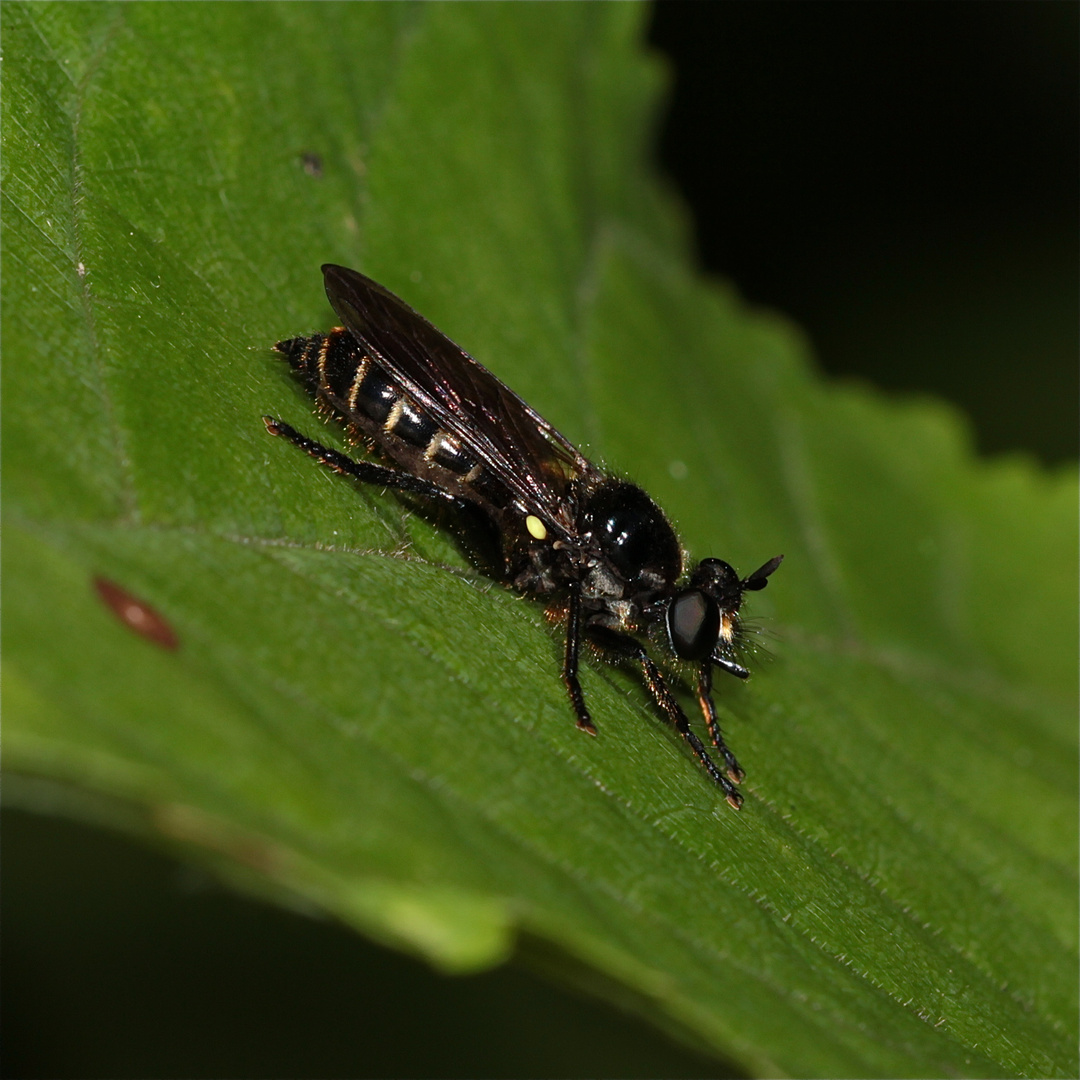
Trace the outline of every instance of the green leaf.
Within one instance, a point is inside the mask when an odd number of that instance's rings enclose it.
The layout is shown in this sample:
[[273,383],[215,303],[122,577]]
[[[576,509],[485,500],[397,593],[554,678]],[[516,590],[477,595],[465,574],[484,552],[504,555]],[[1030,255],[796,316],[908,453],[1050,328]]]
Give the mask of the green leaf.
[[[682,220],[644,159],[663,74],[639,46],[643,8],[623,5],[20,5],[4,4],[4,697],[6,769],[28,779],[8,788],[39,805],[67,790],[78,810],[181,848],[285,902],[310,903],[453,972],[499,963],[515,951],[756,1072],[801,1075],[1076,1075],[1077,1032],[1076,477],[1019,461],[976,462],[958,417],[933,401],[899,402],[816,379],[796,331],[692,272]],[[317,266],[327,260],[356,266],[404,296],[594,456],[635,477],[670,511],[695,555],[721,555],[745,573],[780,551],[788,557],[766,592],[750,598],[764,641],[751,683],[719,687],[726,729],[748,773],[744,811],[732,813],[629,674],[590,664],[583,683],[601,734],[593,741],[576,730],[558,677],[560,642],[537,607],[478,576],[440,529],[388,495],[334,478],[262,428],[267,411],[314,433],[309,404],[268,349],[276,339],[330,326]],[[172,651],[130,630],[94,590],[95,577],[115,583],[166,618],[180,644]]]

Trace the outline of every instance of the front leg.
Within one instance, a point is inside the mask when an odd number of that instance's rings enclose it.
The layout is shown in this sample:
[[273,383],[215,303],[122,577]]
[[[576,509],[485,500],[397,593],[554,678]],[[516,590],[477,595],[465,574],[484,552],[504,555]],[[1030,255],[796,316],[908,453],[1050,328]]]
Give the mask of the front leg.
[[578,677],[578,672],[581,630],[581,589],[580,582],[570,582],[567,616],[566,637],[562,677],[567,689],[579,728],[595,737],[597,733],[585,704],[583,692]]
[[690,728],[687,717],[666,684],[659,669],[642,644],[634,637],[600,625],[586,626],[586,635],[591,642],[603,650],[637,661],[641,664],[646,684],[654,700],[678,732],[690,746],[695,755],[713,780],[722,790],[728,803],[737,810],[742,806],[743,798],[734,785],[717,767],[710,757],[701,741]]
[[716,709],[712,697],[712,664],[707,660],[700,666],[697,689],[698,700],[704,716],[712,743],[724,758],[728,777],[735,783],[741,783],[745,778],[745,774],[733,754],[726,745],[719,726]]

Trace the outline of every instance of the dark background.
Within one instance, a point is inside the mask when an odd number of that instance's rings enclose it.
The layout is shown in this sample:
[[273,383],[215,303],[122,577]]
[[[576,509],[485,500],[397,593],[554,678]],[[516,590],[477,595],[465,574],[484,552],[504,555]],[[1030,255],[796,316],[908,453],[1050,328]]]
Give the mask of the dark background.
[[732,280],[749,300],[782,310],[809,333],[819,364],[830,374],[860,376],[890,390],[936,392],[969,413],[981,452],[1030,451],[1049,463],[1076,459],[1078,447],[1080,280],[1078,269],[1078,4],[1053,2],[795,3],[660,3],[654,10],[651,42],[674,58],[675,94],[660,140],[661,160],[694,211],[701,260],[708,270]]
[[[663,3],[655,9],[650,41],[673,58],[674,97],[659,136],[661,164],[693,208],[703,266],[735,283],[751,302],[781,310],[806,329],[824,371],[865,379],[891,390],[937,392],[968,411],[980,452],[1023,451],[1052,463],[1076,458],[1078,438],[1078,6],[1074,3]],[[10,1077],[643,1076],[717,1075],[717,1069],[610,1010],[570,997],[515,969],[450,981],[339,928],[239,899],[193,871],[89,829],[7,810],[3,826],[4,913],[3,1074]]]

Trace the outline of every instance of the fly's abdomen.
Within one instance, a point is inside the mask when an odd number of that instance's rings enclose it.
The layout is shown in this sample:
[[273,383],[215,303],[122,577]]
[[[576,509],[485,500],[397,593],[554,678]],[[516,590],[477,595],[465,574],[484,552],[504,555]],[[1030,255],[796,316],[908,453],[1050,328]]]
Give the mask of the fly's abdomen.
[[415,475],[425,476],[451,492],[495,510],[505,509],[509,495],[456,437],[444,430],[386,374],[385,370],[363,352],[349,331],[339,328],[326,333],[279,342],[274,348],[285,357],[319,401],[365,436],[373,440],[383,452]]
[[275,347],[301,376],[310,391],[342,417],[352,421],[358,409],[363,416],[380,424],[385,421],[395,401],[402,396],[400,392],[377,366],[358,349],[355,341],[348,332],[338,328],[325,335],[319,334],[279,342]]

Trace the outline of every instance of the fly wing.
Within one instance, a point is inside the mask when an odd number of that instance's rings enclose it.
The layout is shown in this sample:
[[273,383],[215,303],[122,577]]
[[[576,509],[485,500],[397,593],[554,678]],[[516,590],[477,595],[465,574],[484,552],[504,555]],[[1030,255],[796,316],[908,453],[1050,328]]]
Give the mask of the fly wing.
[[577,449],[509,388],[393,293],[356,271],[328,263],[322,267],[327,295],[336,313],[369,356],[445,430],[452,434],[509,488],[528,513],[535,513],[571,532],[565,497],[570,478],[584,473],[592,467]]

